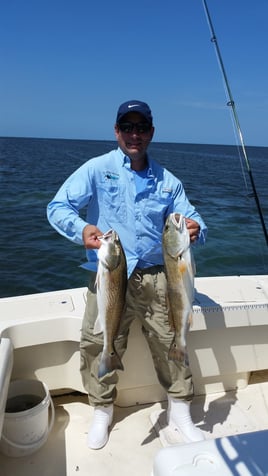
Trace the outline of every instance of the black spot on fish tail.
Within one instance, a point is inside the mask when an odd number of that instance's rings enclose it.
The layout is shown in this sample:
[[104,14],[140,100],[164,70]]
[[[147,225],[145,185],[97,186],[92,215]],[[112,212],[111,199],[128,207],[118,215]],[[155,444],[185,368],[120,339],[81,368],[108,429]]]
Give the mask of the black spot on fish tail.
[[98,377],[101,378],[115,370],[124,370],[124,368],[121,360],[115,350],[114,352],[108,353],[103,353],[101,357],[98,373]]

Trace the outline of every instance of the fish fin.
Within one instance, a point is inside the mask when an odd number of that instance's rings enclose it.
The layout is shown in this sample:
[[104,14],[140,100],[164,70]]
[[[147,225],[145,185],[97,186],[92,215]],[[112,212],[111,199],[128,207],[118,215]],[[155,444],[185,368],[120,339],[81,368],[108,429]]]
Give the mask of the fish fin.
[[114,351],[110,353],[104,352],[102,354],[98,372],[98,377],[101,378],[105,376],[106,374],[110,373],[115,370],[124,370],[124,368],[121,360],[115,350]]
[[103,326],[100,316],[98,315],[95,322],[93,330],[93,334],[96,335],[94,334],[99,334],[103,332]]
[[189,327],[192,327],[193,323],[193,315],[192,312],[189,316],[188,323]]

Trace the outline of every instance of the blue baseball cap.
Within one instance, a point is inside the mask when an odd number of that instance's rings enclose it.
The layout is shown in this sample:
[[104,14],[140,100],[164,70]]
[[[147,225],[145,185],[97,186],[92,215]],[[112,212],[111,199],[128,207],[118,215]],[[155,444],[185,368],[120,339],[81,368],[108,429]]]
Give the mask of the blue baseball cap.
[[137,100],[131,100],[121,104],[118,110],[116,119],[116,123],[120,123],[120,122],[125,115],[131,112],[136,112],[141,114],[149,124],[152,124],[153,120],[152,114],[149,105],[144,102]]

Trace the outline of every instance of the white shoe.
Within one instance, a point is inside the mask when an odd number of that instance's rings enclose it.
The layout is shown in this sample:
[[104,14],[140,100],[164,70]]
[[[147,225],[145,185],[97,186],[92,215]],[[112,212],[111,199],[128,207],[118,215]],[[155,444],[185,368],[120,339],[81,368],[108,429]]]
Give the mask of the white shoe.
[[94,449],[99,449],[105,446],[108,440],[108,431],[113,419],[113,404],[106,407],[102,406],[95,407],[94,412],[93,420],[89,429],[87,439],[87,444],[89,448]]
[[185,400],[172,398],[168,394],[168,406],[167,415],[168,425],[174,430],[179,432],[183,439],[186,443],[193,442],[202,441],[205,439],[204,435],[200,429],[196,427],[192,421],[190,413],[190,402]]

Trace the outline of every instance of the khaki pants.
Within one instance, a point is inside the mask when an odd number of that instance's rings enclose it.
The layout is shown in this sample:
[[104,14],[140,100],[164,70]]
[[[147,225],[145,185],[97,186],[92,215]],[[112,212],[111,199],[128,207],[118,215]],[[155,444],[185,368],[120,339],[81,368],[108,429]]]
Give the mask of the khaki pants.
[[[167,356],[174,334],[170,329],[166,304],[166,280],[164,271],[162,266],[155,266],[144,270],[135,270],[128,282],[126,297],[126,306],[115,343],[116,350],[121,358],[126,350],[129,330],[132,321],[136,318],[140,319],[142,326],[142,330],[149,346],[158,378],[160,383],[169,394],[176,398],[191,399],[193,395],[193,388],[190,368],[179,362],[169,361]],[[98,368],[103,345],[103,339],[102,334],[94,335],[93,331],[95,320],[97,316],[97,308],[95,284],[96,273],[90,272],[90,276],[86,307],[82,327],[80,348],[81,356],[81,365],[80,369],[84,387],[88,394],[90,404],[94,406],[99,405],[108,405],[114,402],[116,395],[116,385],[118,381],[117,371],[111,373],[98,380]]]

